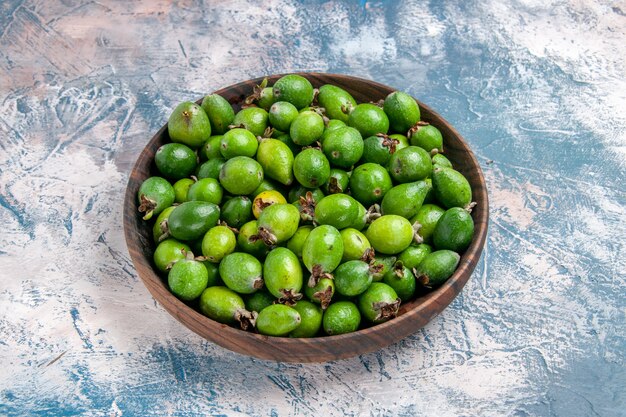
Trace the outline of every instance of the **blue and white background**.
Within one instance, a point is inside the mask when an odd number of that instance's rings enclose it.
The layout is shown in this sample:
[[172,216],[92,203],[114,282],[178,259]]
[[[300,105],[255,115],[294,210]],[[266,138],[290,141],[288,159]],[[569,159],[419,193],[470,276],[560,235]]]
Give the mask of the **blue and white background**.
[[[620,0],[404,1],[240,1],[228,2],[165,1],[3,0],[0,7],[0,415],[195,416],[619,416],[626,416],[626,297],[626,3]],[[483,257],[463,293],[445,311],[417,334],[378,352],[332,363],[302,365],[265,362],[226,351],[187,330],[155,303],[134,272],[123,238],[122,202],[129,171],[142,148],[179,101],[195,99],[229,84],[267,74],[306,70],[350,74],[372,79],[412,94],[438,111],[459,130],[477,154],[488,183],[491,207],[490,230]]]

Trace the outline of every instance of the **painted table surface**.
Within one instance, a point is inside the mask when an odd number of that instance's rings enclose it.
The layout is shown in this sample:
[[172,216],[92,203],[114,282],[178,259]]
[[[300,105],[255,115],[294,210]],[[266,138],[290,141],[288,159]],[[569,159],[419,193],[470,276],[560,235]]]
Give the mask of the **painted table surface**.
[[[154,1],[148,2],[3,1],[0,6],[0,356],[0,415],[242,415],[571,416],[626,416],[625,317],[626,221],[626,4],[618,1],[552,1],[548,0],[409,2],[246,1],[209,3]],[[155,303],[137,276],[125,246],[122,227],[122,200],[130,168],[147,140],[164,124],[174,105],[244,79],[295,70],[345,73],[376,80],[414,95],[435,108],[463,134],[479,158],[488,183],[491,205],[490,230],[483,257],[464,291],[448,309],[415,335],[375,353],[332,363],[303,365],[266,362],[231,353],[191,333]]]

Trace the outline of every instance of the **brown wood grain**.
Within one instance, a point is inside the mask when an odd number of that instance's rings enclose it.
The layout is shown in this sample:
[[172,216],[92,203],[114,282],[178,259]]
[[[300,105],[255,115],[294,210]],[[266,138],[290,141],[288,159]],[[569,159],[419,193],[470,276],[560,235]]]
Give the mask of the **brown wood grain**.
[[[169,290],[165,282],[155,271],[152,265],[153,244],[150,224],[142,220],[137,210],[136,194],[141,183],[154,172],[153,159],[157,148],[169,141],[166,125],[160,129],[148,143],[138,159],[131,173],[125,195],[124,223],[127,246],[139,276],[155,299],[180,322],[201,336],[233,351],[263,359],[288,362],[320,362],[345,358],[374,351],[396,342],[418,330],[449,305],[452,300],[459,294],[469,278],[479,259],[486,239],[488,222],[488,197],[484,178],[477,160],[459,133],[444,119],[426,105],[418,101],[421,111],[422,119],[439,128],[444,138],[445,154],[459,171],[463,173],[471,184],[474,200],[477,204],[472,213],[475,224],[475,235],[470,247],[466,250],[454,275],[439,288],[402,305],[399,316],[393,320],[348,334],[305,339],[270,337],[240,330],[215,322],[176,298]],[[385,97],[395,89],[372,81],[345,75],[314,73],[300,73],[316,87],[329,83],[345,89],[359,102],[377,101]],[[262,79],[258,78],[239,83],[214,92],[223,96],[237,109],[243,100]],[[282,74],[267,77],[271,86]]]

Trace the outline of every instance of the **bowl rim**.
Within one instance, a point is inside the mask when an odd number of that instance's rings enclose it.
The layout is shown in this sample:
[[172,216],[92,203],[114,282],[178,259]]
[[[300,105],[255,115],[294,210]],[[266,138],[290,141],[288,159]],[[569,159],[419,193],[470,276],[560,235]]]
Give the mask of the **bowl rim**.
[[[482,208],[474,220],[477,226],[470,246],[465,250],[453,275],[438,288],[408,303],[413,304],[394,319],[346,334],[308,338],[298,338],[267,336],[239,329],[214,321],[177,298],[169,290],[163,280],[155,270],[151,258],[147,263],[151,268],[146,277],[138,266],[143,263],[139,252],[130,249],[140,244],[131,227],[132,223],[139,224],[141,219],[136,210],[136,194],[139,187],[133,187],[135,180],[132,173],[138,172],[145,163],[147,148],[163,135],[167,128],[167,123],[158,130],[144,146],[130,172],[125,192],[123,209],[125,240],[136,272],[155,300],[180,322],[202,337],[232,350],[233,348],[220,343],[221,339],[230,337],[245,338],[251,343],[259,342],[278,341],[285,353],[295,346],[301,346],[304,342],[309,346],[324,351],[323,347],[331,342],[339,343],[386,333],[389,329],[399,327],[402,323],[409,322],[430,309],[435,312],[426,320],[425,325],[440,313],[458,295],[469,278],[482,252],[487,236],[489,209],[487,189],[482,170],[473,152],[466,141],[450,123],[428,105],[413,97],[418,103],[420,110],[424,110],[443,123],[463,146],[472,165],[476,167],[475,174],[479,182],[478,194],[473,193],[473,200],[482,202]],[[265,78],[274,79],[290,74],[296,74],[309,78],[322,77],[364,83],[383,90],[398,91],[392,87],[368,79],[342,74],[311,72],[291,72],[258,77],[236,83],[219,89],[210,94],[224,95],[226,91],[248,87],[251,83],[258,84]],[[218,333],[220,341],[199,333],[181,318],[181,310],[187,314],[188,318]],[[345,358],[381,349],[383,345],[372,348],[343,355],[332,354],[333,359]],[[403,336],[390,341],[387,345],[400,340],[423,327],[419,326]],[[277,361],[283,360],[247,352],[244,354]],[[158,283],[167,290],[165,294],[157,290]],[[310,362],[300,359],[292,362]],[[202,98],[195,101],[201,102]]]

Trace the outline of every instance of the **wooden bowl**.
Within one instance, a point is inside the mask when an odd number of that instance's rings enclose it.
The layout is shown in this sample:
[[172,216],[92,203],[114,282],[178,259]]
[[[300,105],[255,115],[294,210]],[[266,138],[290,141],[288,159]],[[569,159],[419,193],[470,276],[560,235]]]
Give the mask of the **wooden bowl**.
[[[419,101],[422,119],[437,127],[443,133],[445,154],[452,162],[455,168],[464,174],[471,184],[474,200],[477,204],[472,213],[475,224],[475,233],[472,243],[462,256],[457,271],[440,288],[401,305],[398,317],[387,322],[347,334],[306,339],[302,338],[270,337],[233,328],[210,319],[178,299],[168,289],[166,281],[155,272],[152,259],[155,246],[152,240],[151,223],[143,221],[138,211],[136,196],[141,183],[151,175],[156,175],[153,159],[157,148],[169,141],[167,125],[162,127],[147,144],[131,172],[125,195],[124,223],[127,246],[139,276],[155,299],[171,314],[184,325],[201,336],[230,350],[263,359],[287,362],[321,362],[351,357],[381,349],[414,333],[437,315],[458,295],[469,278],[481,254],[486,239],[488,220],[488,200],[484,178],[476,158],[458,132],[439,115]],[[333,84],[350,92],[358,103],[382,100],[395,89],[375,82],[351,76],[319,73],[300,73],[316,87],[326,84]],[[225,98],[238,110],[243,100],[263,78],[256,78],[215,91]],[[283,75],[268,76],[270,86]]]

